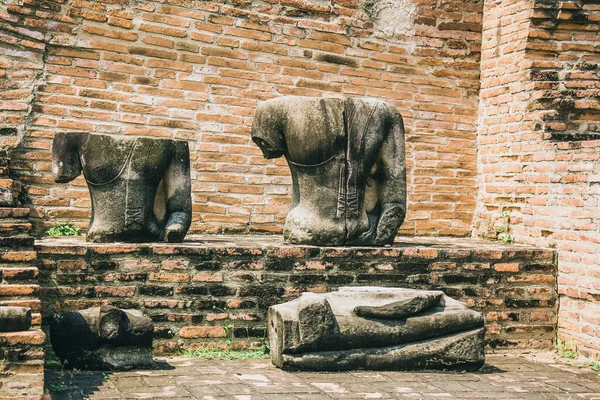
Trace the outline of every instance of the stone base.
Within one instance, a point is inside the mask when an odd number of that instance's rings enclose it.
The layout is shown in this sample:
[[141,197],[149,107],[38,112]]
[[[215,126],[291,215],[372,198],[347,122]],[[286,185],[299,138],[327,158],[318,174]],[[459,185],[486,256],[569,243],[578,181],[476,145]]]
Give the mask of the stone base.
[[474,371],[480,368],[485,362],[484,344],[484,329],[477,329],[469,331],[453,334],[425,341],[379,348],[365,348],[341,351],[306,353],[296,355],[284,354],[279,358],[280,362],[275,362],[276,358],[271,358],[274,364],[279,368],[319,371],[340,371],[361,369],[366,370],[418,370],[429,369]]
[[9,398],[13,400],[41,399],[44,388],[44,352],[45,334],[40,329],[31,329],[27,331],[0,333],[0,399]]
[[486,346],[493,347],[552,348],[556,334],[557,295],[556,286],[557,259],[555,251],[526,246],[465,239],[401,238],[390,248],[301,246],[283,244],[280,236],[206,236],[189,236],[185,242],[177,244],[88,244],[81,238],[50,238],[36,241],[40,274],[40,295],[46,317],[57,311],[77,310],[109,303],[120,308],[134,308],[151,317],[155,324],[155,354],[168,353],[209,344],[224,346],[233,335],[233,345],[246,345],[248,336],[260,342],[266,338],[266,313],[269,306],[295,299],[302,291],[325,292],[335,290],[341,286],[381,286],[439,290],[484,314]]

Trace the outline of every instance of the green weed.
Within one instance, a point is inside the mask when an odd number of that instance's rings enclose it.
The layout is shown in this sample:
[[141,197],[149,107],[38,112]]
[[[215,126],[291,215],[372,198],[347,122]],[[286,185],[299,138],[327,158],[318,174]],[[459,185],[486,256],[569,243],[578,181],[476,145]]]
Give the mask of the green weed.
[[54,237],[61,236],[76,236],[81,235],[80,230],[77,226],[71,225],[58,225],[51,228],[46,231],[46,235]]
[[513,243],[513,237],[509,234],[510,228],[510,214],[507,212],[503,212],[501,215],[502,220],[502,224],[496,229],[497,239],[505,243]]
[[573,359],[577,358],[577,354],[575,350],[563,340],[558,339],[560,340],[557,340],[556,348],[556,352],[561,356],[569,359]]
[[587,361],[589,362],[583,362],[582,366],[585,367],[589,368],[596,372],[600,372],[600,362],[595,361],[591,362]]
[[182,354],[183,357],[192,358],[210,359],[229,360],[261,359],[269,359],[269,346],[265,344],[261,348],[254,350],[249,349],[247,350],[229,350],[209,349],[207,348],[187,351]]

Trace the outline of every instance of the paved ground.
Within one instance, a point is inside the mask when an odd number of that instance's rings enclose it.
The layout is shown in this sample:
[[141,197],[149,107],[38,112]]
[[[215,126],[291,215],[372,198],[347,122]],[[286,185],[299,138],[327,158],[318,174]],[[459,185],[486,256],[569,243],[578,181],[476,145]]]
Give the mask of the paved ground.
[[223,361],[182,358],[161,359],[161,370],[119,373],[46,371],[46,384],[53,400],[90,398],[103,400],[144,398],[161,399],[278,399],[454,399],[530,399],[551,400],[600,399],[600,374],[588,368],[580,368],[554,363],[552,353],[538,353],[529,355],[503,354],[488,355],[486,366],[476,373],[415,372],[373,372],[363,371],[336,373],[285,372],[275,368],[266,360]]

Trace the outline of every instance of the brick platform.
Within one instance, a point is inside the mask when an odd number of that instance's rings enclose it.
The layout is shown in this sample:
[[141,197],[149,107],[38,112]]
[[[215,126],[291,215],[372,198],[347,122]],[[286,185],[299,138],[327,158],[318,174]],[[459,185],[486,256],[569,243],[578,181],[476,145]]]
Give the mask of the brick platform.
[[549,348],[555,339],[557,304],[555,252],[551,250],[481,241],[421,238],[401,239],[393,248],[339,248],[283,245],[279,237],[263,236],[196,236],[181,244],[89,244],[81,239],[44,239],[36,242],[40,272],[40,295],[46,317],[53,312],[77,309],[108,303],[121,307],[140,309],[152,317],[156,324],[157,353],[172,352],[207,342],[224,342],[230,328],[237,338],[262,339],[265,335],[265,312],[270,305],[294,299],[303,291],[330,291],[344,285],[378,285],[442,290],[485,314],[488,345],[494,347],[524,347]]

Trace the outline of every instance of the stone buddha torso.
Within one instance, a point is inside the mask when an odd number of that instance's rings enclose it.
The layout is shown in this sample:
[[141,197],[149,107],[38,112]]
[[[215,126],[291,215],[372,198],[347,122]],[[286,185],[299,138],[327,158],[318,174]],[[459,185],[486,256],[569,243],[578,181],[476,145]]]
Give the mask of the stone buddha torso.
[[[138,138],[117,138],[107,135],[80,133],[58,133],[53,141],[53,174],[56,182],[69,182],[83,171],[90,193],[92,204],[92,215],[87,234],[87,241],[100,242],[123,241],[130,242],[143,242],[160,240],[181,242],[191,222],[191,192],[189,172],[189,153],[187,142],[164,139]],[[159,210],[164,211],[165,215],[156,215]]]
[[284,237],[288,242],[321,245],[381,245],[393,242],[396,232],[404,219],[406,207],[406,195],[403,124],[400,114],[390,105],[374,99],[356,99],[285,97],[263,102],[257,107],[251,136],[267,158],[286,157],[292,175],[293,189],[292,205],[284,226]]

